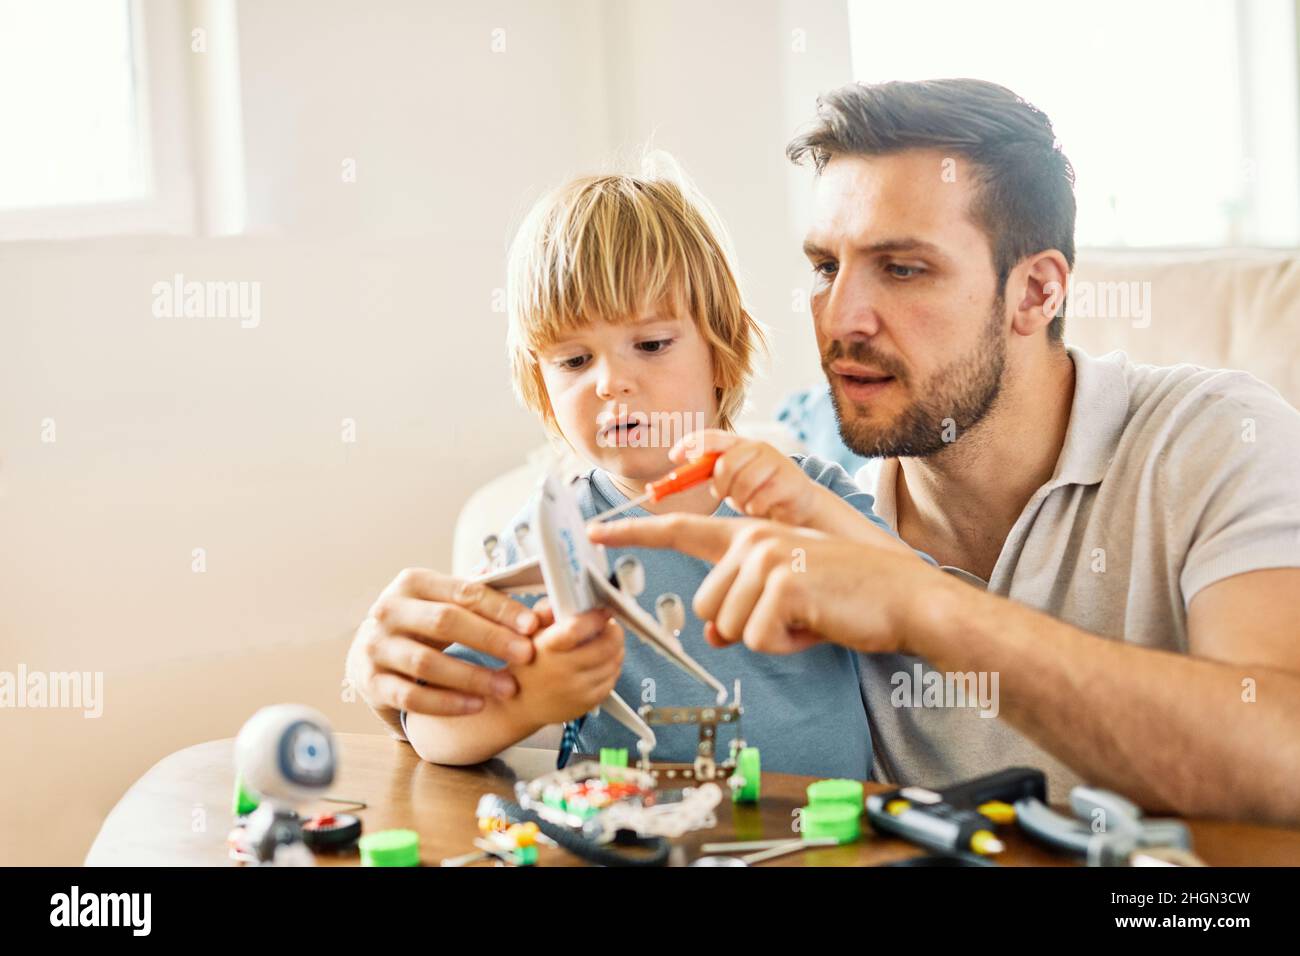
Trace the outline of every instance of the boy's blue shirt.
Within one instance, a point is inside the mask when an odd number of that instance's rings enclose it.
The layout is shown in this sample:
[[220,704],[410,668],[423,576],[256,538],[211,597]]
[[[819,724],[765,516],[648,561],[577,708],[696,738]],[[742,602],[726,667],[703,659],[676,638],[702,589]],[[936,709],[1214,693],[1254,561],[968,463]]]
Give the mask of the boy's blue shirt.
[[[716,649],[703,639],[703,624],[691,610],[691,599],[713,565],[677,551],[635,548],[609,548],[610,566],[624,553],[635,555],[644,564],[646,587],[638,602],[653,617],[655,599],[665,591],[681,596],[687,615],[679,638],[689,654],[730,689],[739,678],[745,710],[740,729],[748,745],[760,748],[764,770],[817,776],[868,779],[871,766],[871,738],[860,686],[857,654],[829,642],[792,655],[765,655],[740,646]],[[627,635],[623,668],[614,690],[631,706],[697,706],[715,703],[713,692],[678,669],[633,635]],[[635,756],[636,735],[602,711],[567,724],[561,766],[572,746],[583,753],[598,753],[602,747],[625,747]],[[858,488],[840,465],[811,456],[792,456],[809,477],[836,493],[889,534],[894,532],[873,512],[874,497]],[[593,469],[578,482],[578,499],[583,516],[588,519],[628,500],[601,469]],[[693,762],[699,738],[697,725],[654,727],[658,740],[652,760]],[[535,504],[530,502],[498,538],[505,545],[507,564],[518,560],[513,527],[530,519]],[[459,658],[499,669],[502,661],[455,644],[446,651]],[[724,760],[736,731],[732,724],[719,726],[716,754]],[[621,520],[650,516],[643,508],[631,508]],[[738,517],[724,502],[714,513],[718,517]]]

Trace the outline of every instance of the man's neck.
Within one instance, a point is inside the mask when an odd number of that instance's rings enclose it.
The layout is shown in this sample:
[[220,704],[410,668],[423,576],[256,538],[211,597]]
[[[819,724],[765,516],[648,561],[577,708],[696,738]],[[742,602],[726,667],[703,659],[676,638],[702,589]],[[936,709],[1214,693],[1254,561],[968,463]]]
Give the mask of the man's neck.
[[1037,362],[1005,379],[997,404],[980,424],[939,453],[926,458],[901,458],[895,494],[898,533],[910,545],[929,554],[942,564],[962,568],[986,580],[991,576],[1007,536],[1030,498],[1054,474],[1069,424],[1075,379],[1074,364],[1064,349],[1057,349],[1046,362]]

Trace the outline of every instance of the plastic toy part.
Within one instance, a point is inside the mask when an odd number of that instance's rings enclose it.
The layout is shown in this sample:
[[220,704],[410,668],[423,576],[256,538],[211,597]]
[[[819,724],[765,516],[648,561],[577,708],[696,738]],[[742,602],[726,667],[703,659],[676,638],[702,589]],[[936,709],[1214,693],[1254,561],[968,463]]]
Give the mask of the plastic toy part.
[[1016,818],[1016,813],[1013,806],[1003,801],[994,800],[981,804],[976,811],[996,824],[1009,824],[1014,822]]
[[655,602],[655,617],[663,627],[675,636],[679,635],[684,626],[685,618],[685,611],[684,604],[680,596],[670,591],[659,595]]
[[842,844],[856,841],[861,835],[860,820],[861,808],[842,802],[815,803],[804,807],[801,813],[801,835],[804,840],[810,840],[831,838]]
[[322,813],[302,823],[303,839],[309,850],[323,852],[338,852],[346,850],[356,843],[362,833],[362,825],[359,818],[350,814],[338,814]]
[[516,865],[523,866],[529,866],[537,864],[538,851],[536,845],[529,845],[520,847],[514,851],[514,861]]
[[236,773],[234,792],[232,806],[232,812],[235,817],[242,817],[248,815],[258,808],[259,802],[244,786],[242,773]]
[[[541,815],[540,810],[552,811],[543,806],[536,810],[519,806],[501,798],[489,795],[496,805],[494,812],[511,820],[536,823],[541,834],[562,848],[595,865],[643,868],[665,866],[669,860],[671,845],[664,837],[641,838],[625,831],[616,832],[608,845],[596,842],[573,828],[567,821],[560,822]],[[527,799],[527,790],[536,785],[517,783],[517,790],[522,798]],[[462,865],[461,860],[444,861],[442,865]],[[621,852],[613,847],[632,848],[632,853]],[[482,847],[483,841],[476,841],[476,845]]]
[[630,555],[623,555],[616,561],[614,571],[615,577],[621,590],[633,597],[638,597],[644,592],[646,584],[645,571],[643,564],[636,558]]
[[619,779],[607,779],[611,777],[622,777],[624,773],[615,768],[613,773],[604,774],[598,779],[589,779],[547,789],[543,794],[543,803],[568,813],[581,821],[585,821],[618,801],[633,799],[653,803],[653,792],[642,788],[637,783]]
[[995,854],[1001,852],[1004,846],[990,830],[979,830],[972,834],[970,840],[970,847],[974,852],[982,855]]
[[420,864],[418,835],[414,830],[402,829],[395,829],[373,833],[361,838],[358,842],[362,866],[373,867],[414,867]]
[[809,805],[828,803],[841,803],[856,807],[859,813],[864,806],[864,787],[860,781],[845,779],[825,779],[810,784],[806,790]]
[[620,830],[634,831],[639,837],[660,837],[676,838],[695,830],[712,828],[717,824],[715,812],[722,799],[722,789],[716,784],[709,782],[693,788],[685,788],[681,800],[667,803],[641,804],[630,801],[622,801],[612,804],[584,826],[584,833],[602,842]]
[[302,705],[282,704],[261,708],[240,729],[235,742],[235,766],[246,790],[257,795],[262,802],[271,801],[291,802],[320,797],[333,782],[338,766],[337,751],[328,721],[319,711]]
[[599,762],[602,768],[611,767],[617,767],[626,768],[628,765],[628,752],[626,748],[601,748],[600,753]]
[[736,766],[731,777],[733,803],[758,803],[761,790],[761,762],[758,747],[744,747],[737,753]]

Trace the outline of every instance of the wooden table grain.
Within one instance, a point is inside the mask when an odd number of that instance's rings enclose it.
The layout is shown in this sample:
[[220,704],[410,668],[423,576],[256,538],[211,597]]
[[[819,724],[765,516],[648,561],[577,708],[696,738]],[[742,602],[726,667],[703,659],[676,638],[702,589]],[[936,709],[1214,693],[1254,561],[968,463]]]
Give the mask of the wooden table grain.
[[[484,764],[467,768],[444,767],[421,762],[408,744],[382,735],[338,734],[341,767],[330,795],[365,802],[369,807],[359,812],[366,832],[405,827],[419,832],[422,864],[436,866],[442,859],[469,852],[477,832],[474,810],[481,795],[490,792],[512,797],[514,781],[533,778],[554,768],[554,751],[517,747]],[[225,841],[232,824],[233,738],[191,746],[164,758],[134,784],[107,817],[86,858],[85,865],[170,866],[231,866]],[[794,810],[806,803],[805,786],[815,778],[764,772],[759,806],[735,806],[725,799],[719,808],[717,827],[680,838],[688,861],[701,855],[699,845],[708,842],[793,837]],[[1213,821],[1190,821],[1197,854],[1214,866],[1300,865],[1300,831]],[[855,845],[814,849],[761,864],[765,866],[851,866],[880,865],[919,855],[922,851],[903,841],[867,832]],[[1002,828],[1008,848],[998,859],[1003,865],[1058,866],[1072,862],[1025,839],[1012,828]],[[575,857],[555,847],[541,847],[538,863],[544,866],[582,865]],[[342,856],[318,855],[321,865],[357,865],[356,850]],[[317,802],[306,809],[327,809],[332,805]],[[887,788],[868,782],[867,793]]]

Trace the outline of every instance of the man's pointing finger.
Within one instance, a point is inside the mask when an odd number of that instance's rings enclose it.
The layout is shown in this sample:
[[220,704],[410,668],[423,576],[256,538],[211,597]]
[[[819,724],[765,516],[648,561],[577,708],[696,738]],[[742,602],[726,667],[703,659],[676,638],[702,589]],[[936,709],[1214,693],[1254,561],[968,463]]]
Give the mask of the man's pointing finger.
[[709,517],[689,514],[673,514],[664,516],[588,524],[588,534],[593,542],[613,547],[641,547],[677,550],[715,564],[725,554],[735,537],[744,528],[744,523],[733,519]]

